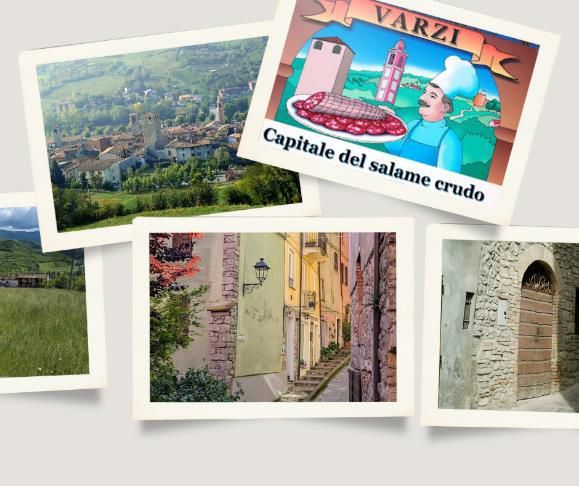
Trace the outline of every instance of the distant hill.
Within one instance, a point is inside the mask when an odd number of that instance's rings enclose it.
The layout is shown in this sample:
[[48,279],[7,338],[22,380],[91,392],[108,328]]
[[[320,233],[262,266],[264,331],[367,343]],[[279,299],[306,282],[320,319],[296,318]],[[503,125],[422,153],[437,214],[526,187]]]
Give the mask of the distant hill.
[[[39,242],[13,239],[0,239],[0,274],[8,274],[28,272],[65,272],[70,270],[72,254],[69,252],[64,252],[42,253]],[[78,252],[75,259],[75,269],[82,263],[82,253]]]
[[9,231],[0,229],[0,240],[6,240],[4,239],[11,240],[28,241],[35,242],[40,244],[40,233],[37,231],[30,232],[18,231]]
[[257,78],[267,40],[266,37],[255,38],[190,46],[122,55],[86,59],[41,65],[38,70],[41,93],[43,101],[57,102],[64,100],[76,100],[85,96],[116,96],[125,87],[141,91],[148,88],[167,90],[174,89],[180,94],[194,92],[205,96],[214,97],[220,88],[236,86]]

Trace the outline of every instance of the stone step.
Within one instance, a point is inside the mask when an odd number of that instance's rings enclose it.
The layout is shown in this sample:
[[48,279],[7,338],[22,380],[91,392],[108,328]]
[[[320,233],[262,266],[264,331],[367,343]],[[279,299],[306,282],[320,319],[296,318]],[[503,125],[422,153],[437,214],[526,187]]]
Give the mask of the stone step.
[[300,380],[296,382],[295,383],[296,386],[314,386],[318,384],[323,380],[321,379],[310,379],[306,378]]

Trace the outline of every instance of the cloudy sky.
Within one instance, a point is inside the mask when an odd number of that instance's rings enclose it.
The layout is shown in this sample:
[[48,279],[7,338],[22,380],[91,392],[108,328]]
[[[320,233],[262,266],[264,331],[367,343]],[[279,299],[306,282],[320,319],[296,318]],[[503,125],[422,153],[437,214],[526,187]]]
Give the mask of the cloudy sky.
[[0,208],[0,230],[17,231],[37,231],[38,227],[37,212],[35,207],[30,207],[26,208]]

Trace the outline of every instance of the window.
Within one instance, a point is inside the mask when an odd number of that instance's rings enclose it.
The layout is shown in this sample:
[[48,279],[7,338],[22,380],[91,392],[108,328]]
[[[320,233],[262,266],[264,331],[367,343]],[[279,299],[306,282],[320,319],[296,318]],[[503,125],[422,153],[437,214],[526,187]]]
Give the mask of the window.
[[466,292],[464,309],[463,322],[463,329],[468,329],[470,328],[471,320],[471,312],[472,302],[474,295],[474,293],[468,292]]
[[576,288],[575,303],[575,334],[579,334],[579,288]]
[[318,40],[314,44],[314,49],[318,50],[322,50],[323,44],[323,42]]
[[394,54],[390,54],[387,61],[387,64],[393,64],[395,56]]
[[346,265],[344,265],[344,269],[343,280],[344,285],[348,285],[348,266]]
[[337,45],[332,49],[332,53],[335,54],[340,54],[341,52],[341,46]]
[[400,79],[400,77],[401,71],[397,70],[394,73],[393,79],[396,80]]
[[384,76],[387,77],[389,77],[391,73],[392,68],[391,67],[387,67],[384,72]]
[[288,284],[291,288],[295,288],[295,255],[293,250],[289,248],[288,261]]
[[399,57],[399,59],[397,61],[397,66],[401,68],[403,67],[404,59],[403,57]]
[[337,272],[339,269],[339,265],[338,256],[337,252],[334,252],[334,270]]

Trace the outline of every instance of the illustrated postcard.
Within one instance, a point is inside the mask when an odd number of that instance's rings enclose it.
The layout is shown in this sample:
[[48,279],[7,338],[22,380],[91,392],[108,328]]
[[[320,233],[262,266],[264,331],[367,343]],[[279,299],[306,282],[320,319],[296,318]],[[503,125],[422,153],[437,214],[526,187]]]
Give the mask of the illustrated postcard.
[[432,225],[427,232],[423,357],[422,406],[421,422],[425,425],[469,427],[579,428],[579,229],[474,226],[458,225]]
[[360,219],[292,218],[267,221],[257,218],[221,218],[179,219],[139,218],[134,223],[135,235],[133,244],[134,266],[134,418],[143,420],[410,416],[413,412],[413,221],[406,219]]
[[509,224],[559,43],[558,36],[431,1],[409,0],[290,0],[281,2],[240,147],[241,155],[299,172],[497,224]]
[[123,242],[131,239],[130,223],[137,216],[193,216],[222,214],[271,216],[278,215],[319,215],[319,201],[316,180],[276,167],[240,158],[237,152],[270,29],[269,22],[257,23],[27,51],[21,54],[20,63],[29,139],[43,248],[47,251],[86,247]]

